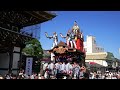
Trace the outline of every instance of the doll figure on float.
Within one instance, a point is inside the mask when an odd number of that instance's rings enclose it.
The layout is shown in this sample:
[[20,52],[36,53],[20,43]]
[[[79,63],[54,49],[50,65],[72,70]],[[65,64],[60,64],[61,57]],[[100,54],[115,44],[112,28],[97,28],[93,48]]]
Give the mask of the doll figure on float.
[[77,34],[77,38],[76,42],[77,48],[78,50],[83,51],[83,41],[84,43],[83,37],[83,33],[82,32],[78,32]]
[[73,31],[73,29],[70,34],[70,42],[71,48],[77,48],[75,40],[75,35]]
[[73,33],[74,33],[76,36],[79,31],[80,33],[80,28],[75,20],[74,25],[72,28]]

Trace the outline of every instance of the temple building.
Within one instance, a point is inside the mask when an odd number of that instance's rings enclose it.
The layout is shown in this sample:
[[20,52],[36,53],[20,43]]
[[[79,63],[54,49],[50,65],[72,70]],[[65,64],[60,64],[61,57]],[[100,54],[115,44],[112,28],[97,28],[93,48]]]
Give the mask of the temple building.
[[12,73],[17,74],[17,71],[19,71],[19,67],[17,66],[21,65],[21,52],[24,47],[25,47],[25,43],[30,40],[34,38],[33,35],[33,33],[30,33],[26,31],[21,30],[25,27],[42,23],[52,19],[57,16],[55,14],[45,11],[0,11],[0,74],[3,75],[7,74],[8,73]]

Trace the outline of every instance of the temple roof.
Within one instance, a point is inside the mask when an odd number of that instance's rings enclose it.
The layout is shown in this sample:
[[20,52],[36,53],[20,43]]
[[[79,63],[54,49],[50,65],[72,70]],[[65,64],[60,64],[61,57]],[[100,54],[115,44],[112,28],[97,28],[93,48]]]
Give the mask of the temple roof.
[[[0,14],[0,24],[3,24],[1,23],[8,25],[9,28],[9,24],[10,25],[21,28],[28,26],[29,26],[42,23],[49,20],[54,19],[52,18],[56,17],[56,15],[52,13],[45,11],[1,11]],[[9,29],[8,27],[7,29]]]
[[25,47],[25,43],[33,38],[29,37],[31,36],[26,36],[16,32],[5,29],[0,27],[0,53],[8,52],[10,50],[8,49],[12,47],[10,46],[24,47]]
[[51,13],[48,11],[23,11],[26,13],[34,17],[35,19],[36,17],[36,21],[32,23],[28,23],[27,25],[31,25],[34,24],[32,25],[42,23],[52,19],[57,16],[56,15],[56,14]]
[[56,15],[52,13],[45,11],[0,11],[0,52],[7,52],[9,51],[9,47],[10,48],[13,46],[24,47],[26,42],[32,39],[32,37],[33,39],[32,34],[28,35],[23,35],[25,34],[20,33],[21,28],[28,26],[29,26],[42,23],[49,20],[54,19],[52,18],[56,17]]

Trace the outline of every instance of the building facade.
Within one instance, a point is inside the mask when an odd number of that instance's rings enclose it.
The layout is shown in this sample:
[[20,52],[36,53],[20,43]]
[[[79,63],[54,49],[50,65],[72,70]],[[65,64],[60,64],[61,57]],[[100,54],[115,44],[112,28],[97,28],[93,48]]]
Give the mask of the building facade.
[[105,67],[103,68],[107,67],[111,67],[114,68],[118,67],[119,63],[118,61],[111,52],[106,52],[103,50],[105,49],[97,45],[96,40],[96,38],[95,37],[90,35],[91,36],[87,36],[86,42],[84,42],[84,48],[86,52],[86,56],[85,61],[89,67],[90,65],[91,67],[91,63],[94,62],[94,66],[93,64],[92,66],[99,68]]
[[104,52],[104,48],[101,47],[97,45],[96,40],[97,39],[93,36],[89,35],[89,37],[88,35],[85,43],[84,41],[84,46],[86,53],[95,53]]

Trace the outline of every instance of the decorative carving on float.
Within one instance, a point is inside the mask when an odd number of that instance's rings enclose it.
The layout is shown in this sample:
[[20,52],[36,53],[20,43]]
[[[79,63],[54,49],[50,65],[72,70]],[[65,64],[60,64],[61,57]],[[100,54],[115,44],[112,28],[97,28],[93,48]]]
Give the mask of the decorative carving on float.
[[53,52],[54,50],[56,53],[60,53],[61,54],[66,53],[64,52],[68,50],[69,49],[65,47],[65,48],[62,46],[57,47],[59,48],[54,48]]

